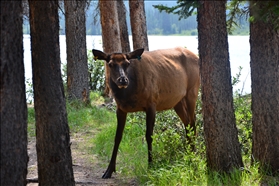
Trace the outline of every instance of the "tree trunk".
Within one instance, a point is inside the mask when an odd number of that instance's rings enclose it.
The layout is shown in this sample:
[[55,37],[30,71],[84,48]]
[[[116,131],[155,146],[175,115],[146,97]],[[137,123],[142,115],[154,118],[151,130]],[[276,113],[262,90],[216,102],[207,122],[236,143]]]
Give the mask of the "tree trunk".
[[86,36],[85,15],[86,0],[64,0],[65,15],[66,27],[66,34],[67,56],[67,84],[68,96],[70,100],[78,99],[88,103],[89,101],[88,63],[87,60]]
[[123,53],[127,53],[130,52],[130,48],[129,37],[127,25],[126,18],[126,8],[124,4],[123,0],[117,0],[117,8],[119,24],[120,34],[121,45],[122,51]]
[[102,30],[102,34],[103,48],[104,52],[107,53],[121,52],[122,51],[121,46],[120,34],[118,18],[117,9],[117,1],[113,1],[101,0],[99,2],[100,14]]
[[274,174],[279,173],[279,31],[274,28],[272,21],[277,17],[272,17],[272,13],[270,14],[271,18],[267,22],[257,19],[260,13],[266,5],[266,1],[252,1],[250,8],[251,15],[255,17],[255,22],[250,23],[250,53],[251,59],[250,66],[251,64],[252,102],[252,122],[253,126],[252,153],[255,160],[260,162],[260,170]]
[[30,14],[31,39],[32,59],[33,82],[34,92],[34,99],[36,126],[36,145],[38,165],[38,177],[40,185],[63,185],[67,186],[75,184],[73,174],[69,130],[67,118],[65,99],[62,79],[61,74],[60,54],[59,45],[59,29],[58,4],[58,0],[46,1],[29,0]]
[[25,89],[24,74],[23,51],[22,15],[22,1],[7,1],[5,2],[1,1],[1,65],[0,92],[1,102],[0,106],[1,118],[1,185],[26,185],[27,165],[28,161],[27,146],[27,110]]
[[200,5],[198,9],[198,29],[199,45],[200,69],[202,84],[202,94],[203,112],[204,128],[206,147],[207,165],[210,171],[211,170],[228,173],[234,168],[242,167],[243,165],[237,131],[233,105],[230,64],[229,58],[226,23],[226,1],[200,1]]
[[130,14],[130,21],[132,33],[133,43],[133,47],[134,51],[135,49],[144,48],[147,52],[149,49],[148,44],[147,29],[146,24],[146,20],[144,4],[144,0],[129,0]]
[[[120,52],[122,51],[121,47],[120,32],[118,19],[117,8],[117,1],[99,0],[100,16],[101,19],[102,33],[103,49],[105,53],[109,53]],[[105,94],[108,95],[110,94],[109,83],[109,68],[107,64],[105,64]]]

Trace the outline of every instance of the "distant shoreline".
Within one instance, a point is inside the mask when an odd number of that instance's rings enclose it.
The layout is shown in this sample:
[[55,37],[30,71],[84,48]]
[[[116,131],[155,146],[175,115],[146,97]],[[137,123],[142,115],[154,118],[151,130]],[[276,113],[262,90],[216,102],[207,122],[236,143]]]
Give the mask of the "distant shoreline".
[[[187,34],[188,35],[180,34],[170,34],[166,35],[156,34],[157,35],[153,34],[148,34],[148,36],[199,36],[197,35],[189,35]],[[228,36],[248,36],[251,34],[231,34],[229,35],[228,33]],[[102,36],[100,35],[91,35],[87,34],[86,36]],[[65,36],[65,34],[60,34],[60,36]],[[25,33],[22,35],[29,35],[31,34],[27,34]],[[132,35],[129,35],[129,37],[132,37]]]
[[[240,80],[240,83],[234,87],[234,90],[240,89],[241,91],[243,88],[243,93],[251,93],[250,63],[250,50],[249,35],[243,36],[229,35],[228,37],[229,49],[231,72],[232,77],[239,73],[239,66],[243,67],[242,68]],[[177,36],[169,35],[148,35],[149,50],[165,49],[180,46],[185,47],[198,55],[198,36],[191,36],[181,35]],[[24,35],[24,55],[25,71],[25,75],[26,79],[32,79],[31,51],[30,35]],[[102,44],[102,35],[87,35],[86,44],[88,50],[96,49],[101,50],[103,49]],[[66,64],[66,57],[67,59],[66,50],[66,35],[60,35],[60,58],[62,64]],[[129,36],[130,43],[132,47],[132,36]]]

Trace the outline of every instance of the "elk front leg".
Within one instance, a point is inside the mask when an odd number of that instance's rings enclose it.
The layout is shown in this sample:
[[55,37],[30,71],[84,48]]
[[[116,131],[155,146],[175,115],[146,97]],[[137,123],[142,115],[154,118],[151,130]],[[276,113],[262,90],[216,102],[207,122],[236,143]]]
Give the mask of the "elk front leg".
[[146,139],[148,147],[148,163],[150,164],[152,161],[152,138],[154,126],[155,120],[156,110],[155,106],[152,106],[148,108],[146,112]]
[[106,171],[102,177],[102,178],[106,179],[107,178],[111,178],[112,173],[116,171],[115,167],[117,154],[119,146],[120,143],[122,138],[123,132],[125,125],[127,114],[128,113],[124,112],[118,108],[117,109],[116,113],[117,115],[117,128],[115,138],[114,146],[112,156],[108,167]]

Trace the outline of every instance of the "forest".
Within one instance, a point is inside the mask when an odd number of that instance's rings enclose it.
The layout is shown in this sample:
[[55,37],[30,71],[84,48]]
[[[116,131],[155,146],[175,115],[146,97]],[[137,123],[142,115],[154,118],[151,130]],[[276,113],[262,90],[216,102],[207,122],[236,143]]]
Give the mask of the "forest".
[[[1,1],[1,77],[0,81],[1,115],[1,185],[57,185],[61,186],[84,185],[247,185],[279,185],[279,33],[279,4],[275,1],[238,1],[178,0],[174,7],[164,6],[156,7],[163,12],[169,12],[161,22],[155,17],[149,18],[161,25],[158,34],[171,33],[172,13],[185,18],[195,16],[198,45],[198,55],[183,47],[153,51],[149,51],[147,11],[144,0],[116,1],[98,0],[99,18],[103,50],[86,50],[86,18],[88,2],[76,0],[52,1],[23,0],[19,1]],[[233,88],[239,81],[241,74],[241,67],[238,74],[231,74],[228,35],[239,23],[239,17],[245,15],[249,21],[251,88],[251,94],[242,95],[238,89],[233,93]],[[24,23],[28,17],[30,25],[30,37],[32,64],[32,81],[26,85],[23,49]],[[63,16],[65,21],[65,29],[67,64],[61,67],[61,62],[59,36],[63,30],[60,20]],[[27,102],[26,93],[32,94],[34,102]],[[183,33],[183,29],[172,29],[179,34]],[[133,43],[130,48],[129,34],[131,34]],[[166,20],[166,28],[162,27]]]
[[[167,6],[172,6],[176,5],[176,1],[145,1],[145,7],[147,30],[148,35],[197,35],[197,24],[196,15],[192,15],[186,19],[179,19],[179,15],[175,14],[169,14],[165,12],[161,12],[157,9],[152,6],[161,4]],[[101,35],[101,25],[99,19],[99,12],[97,8],[97,1],[90,1],[86,10],[86,35]],[[249,35],[249,22],[245,16],[237,18],[238,26],[233,30],[232,35]],[[63,9],[59,11],[60,19],[60,34],[65,36],[65,19],[63,15]],[[129,18],[129,12],[128,1],[124,2],[127,11],[126,16],[128,31],[129,35],[131,35],[131,30]],[[24,22],[23,30],[24,34],[30,34],[29,24],[29,20],[27,18]]]

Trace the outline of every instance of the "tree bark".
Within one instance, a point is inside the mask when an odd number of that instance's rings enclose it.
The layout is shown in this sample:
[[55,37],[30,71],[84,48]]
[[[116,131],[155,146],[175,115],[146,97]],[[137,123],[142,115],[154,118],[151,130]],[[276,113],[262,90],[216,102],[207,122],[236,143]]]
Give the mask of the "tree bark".
[[147,33],[146,20],[144,4],[144,0],[129,0],[130,14],[130,19],[132,34],[133,43],[133,47],[134,51],[136,49],[143,48],[147,51],[149,50]]
[[202,84],[202,94],[203,112],[204,128],[206,147],[207,166],[211,170],[228,173],[234,168],[242,167],[243,165],[237,131],[233,105],[231,76],[226,25],[226,0],[221,1],[199,1],[200,5],[198,9],[198,29],[199,45],[200,69]]
[[26,185],[27,165],[28,161],[27,146],[27,110],[25,89],[24,74],[23,51],[22,13],[22,1],[7,1],[5,2],[1,1],[1,65],[0,92],[1,102],[0,106],[1,118],[1,185]]
[[75,184],[73,175],[71,151],[70,146],[70,138],[67,118],[66,107],[61,71],[59,40],[59,29],[58,4],[58,0],[46,1],[29,0],[30,14],[31,39],[32,59],[33,82],[34,92],[34,99],[36,126],[36,145],[38,165],[38,177],[40,185],[63,185],[67,186]]
[[275,29],[271,21],[277,18],[272,16],[271,12],[269,21],[265,22],[259,19],[258,15],[259,15],[266,5],[266,1],[252,1],[250,5],[250,14],[255,17],[255,21],[250,24],[250,51],[251,60],[250,64],[251,68],[252,98],[252,122],[253,126],[252,130],[253,134],[252,143],[252,153],[255,160],[260,162],[260,169],[264,172],[274,174],[279,173],[279,98],[279,31]]
[[64,0],[65,15],[66,27],[66,33],[67,55],[67,87],[68,99],[72,100],[76,99],[81,100],[87,103],[89,102],[89,98],[88,65],[87,59],[86,36],[85,13],[86,0]]
[[[103,49],[105,53],[110,53],[121,52],[122,50],[121,45],[120,32],[118,19],[117,8],[117,1],[100,0],[99,2],[100,14],[101,21],[102,33]],[[110,94],[109,83],[109,68],[107,64],[105,64],[105,95],[109,95]]]
[[126,16],[126,8],[124,4],[123,0],[117,0],[117,9],[119,22],[120,36],[122,52],[125,53],[126,53],[130,52],[130,48],[129,37],[127,25]]
[[102,30],[102,34],[103,48],[104,52],[107,53],[121,52],[122,51],[121,46],[120,34],[118,18],[117,9],[117,1],[113,1],[101,0],[99,2],[100,14]]

